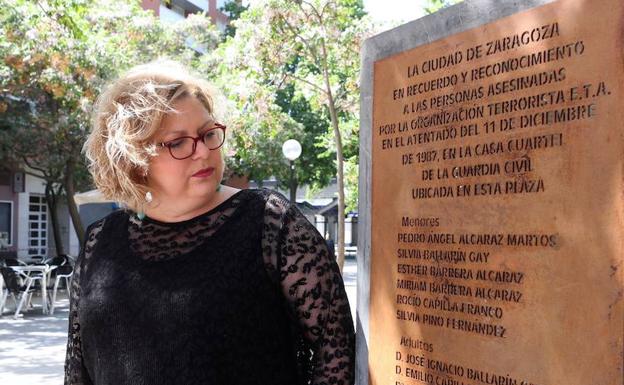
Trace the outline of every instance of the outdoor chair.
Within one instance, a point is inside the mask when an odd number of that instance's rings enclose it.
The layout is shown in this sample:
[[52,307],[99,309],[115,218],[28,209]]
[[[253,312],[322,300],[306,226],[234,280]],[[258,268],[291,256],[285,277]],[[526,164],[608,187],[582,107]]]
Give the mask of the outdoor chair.
[[[4,261],[4,265],[1,267],[20,266],[27,266],[27,263],[18,259],[14,258],[5,258]],[[22,275],[18,275],[19,284],[24,286],[24,280]]]
[[[25,281],[23,285],[20,284],[19,274],[9,267],[0,267],[0,272],[3,278],[6,289],[2,296],[0,299],[0,313],[1,315],[9,295],[11,295],[16,305],[16,310],[14,318],[17,318],[27,299],[29,304],[33,293],[35,291],[33,283],[42,279],[42,276],[27,276],[23,277]],[[18,304],[17,295],[21,295]]]
[[68,257],[65,255],[61,255],[54,257],[50,257],[44,260],[43,261],[44,264],[51,265],[61,266],[67,264],[68,262]]
[[7,258],[4,260],[6,266],[20,266],[20,265],[24,266],[28,265],[25,262],[14,258]]
[[75,266],[76,261],[77,257],[67,254],[64,255],[66,259],[68,265]]
[[56,279],[54,284],[52,297],[50,309],[50,314],[53,314],[55,306],[57,293],[59,284],[62,278],[64,279],[68,295],[69,297],[71,285],[71,278],[73,274],[73,267],[68,264],[60,266],[56,269]]
[[[55,257],[50,257],[42,261],[42,264],[59,267],[68,264],[69,260],[68,256],[63,254]],[[56,276],[58,270],[54,269],[48,272],[46,278],[48,283],[52,283],[52,278]]]
[[39,256],[35,256],[31,257],[31,260],[32,262],[28,264],[42,264],[45,258],[43,257],[45,256],[37,255]]

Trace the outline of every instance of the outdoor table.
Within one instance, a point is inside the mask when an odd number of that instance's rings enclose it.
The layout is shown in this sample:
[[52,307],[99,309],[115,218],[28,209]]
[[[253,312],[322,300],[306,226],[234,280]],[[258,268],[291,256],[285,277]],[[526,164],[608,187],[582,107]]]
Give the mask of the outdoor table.
[[43,313],[48,315],[49,311],[47,297],[47,278],[49,273],[53,270],[59,266],[53,265],[49,265],[43,264],[41,265],[13,266],[10,266],[14,271],[19,272],[26,274],[32,272],[38,272],[42,274],[41,290]]

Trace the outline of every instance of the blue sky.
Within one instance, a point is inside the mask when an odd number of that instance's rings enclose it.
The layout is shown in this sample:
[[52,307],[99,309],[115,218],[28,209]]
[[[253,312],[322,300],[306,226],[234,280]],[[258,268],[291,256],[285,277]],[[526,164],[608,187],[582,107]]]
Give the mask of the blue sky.
[[380,22],[388,22],[396,24],[398,23],[411,21],[424,16],[423,6],[426,0],[364,0],[364,5],[366,10],[375,21]]

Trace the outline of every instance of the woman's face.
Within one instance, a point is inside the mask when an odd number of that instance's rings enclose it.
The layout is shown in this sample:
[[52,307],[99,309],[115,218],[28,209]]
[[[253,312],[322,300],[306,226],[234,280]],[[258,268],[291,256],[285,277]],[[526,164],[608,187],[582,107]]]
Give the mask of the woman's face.
[[[155,200],[162,202],[177,202],[182,207],[186,201],[193,205],[200,205],[213,197],[223,177],[224,165],[221,149],[211,150],[200,140],[196,144],[195,154],[183,160],[174,159],[166,147],[158,147],[158,155],[151,159],[147,179],[147,184],[153,193]],[[214,119],[201,102],[193,96],[183,98],[175,102],[173,106],[177,113],[168,114],[163,119],[160,130],[155,138],[155,143],[169,142],[183,136],[197,137],[214,127]]]

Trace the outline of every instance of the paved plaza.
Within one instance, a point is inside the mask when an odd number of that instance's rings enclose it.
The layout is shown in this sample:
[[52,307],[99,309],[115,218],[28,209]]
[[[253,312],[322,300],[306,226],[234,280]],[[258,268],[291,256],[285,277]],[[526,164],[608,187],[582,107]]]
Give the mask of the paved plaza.
[[57,305],[54,315],[46,315],[42,314],[40,305],[42,300],[38,297],[33,297],[34,308],[29,309],[23,316],[17,319],[12,318],[15,308],[12,300],[8,299],[8,304],[0,318],[0,384],[7,385],[58,385],[63,383],[63,369],[67,336],[69,302],[65,293],[59,292],[60,302],[57,297]]
[[[34,308],[29,309],[24,315],[17,320],[13,318],[14,306],[13,301],[9,299],[7,307],[0,318],[0,385],[59,385],[63,383],[63,370],[67,337],[69,302],[65,293],[59,290],[60,301],[57,297],[57,305],[54,315],[45,315],[41,313],[40,300],[37,296],[33,298]],[[343,274],[351,306],[352,314],[355,315],[356,288],[356,278],[357,268],[355,259],[347,259]]]

